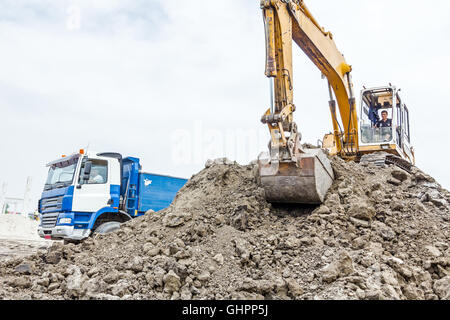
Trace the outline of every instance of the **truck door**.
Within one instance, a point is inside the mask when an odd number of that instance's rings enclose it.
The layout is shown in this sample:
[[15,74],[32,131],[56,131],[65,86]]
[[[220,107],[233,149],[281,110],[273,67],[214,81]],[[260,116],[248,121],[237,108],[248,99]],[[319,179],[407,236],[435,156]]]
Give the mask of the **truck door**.
[[[108,167],[108,160],[90,159],[85,158],[82,162],[78,179],[77,187],[75,189],[74,194],[72,211],[77,212],[96,212],[101,209],[110,205],[109,202],[111,198],[110,189],[110,171]],[[90,173],[85,176],[85,169],[89,167],[88,162],[90,163]],[[84,180],[84,176],[89,179]]]

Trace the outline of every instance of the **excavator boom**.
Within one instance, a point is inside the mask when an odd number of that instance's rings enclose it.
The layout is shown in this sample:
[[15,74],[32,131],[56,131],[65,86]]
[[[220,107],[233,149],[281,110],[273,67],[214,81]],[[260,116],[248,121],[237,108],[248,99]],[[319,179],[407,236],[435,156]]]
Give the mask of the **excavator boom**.
[[[274,107],[266,113],[263,122],[271,124],[275,120],[282,120],[283,128],[275,126],[269,130],[289,131],[293,120],[292,114],[295,110],[293,99],[293,78],[292,51],[293,41],[298,45],[328,80],[330,92],[330,108],[337,148],[340,153],[344,150],[346,154],[355,154],[358,149],[358,125],[355,101],[350,73],[352,69],[346,62],[343,56],[337,48],[331,33],[326,31],[319,25],[306,6],[303,1],[297,0],[286,1],[280,0],[261,0],[261,6],[264,16],[266,35],[266,76],[274,80],[275,102]],[[343,126],[340,129],[336,108],[338,107]],[[282,134],[280,141],[283,147],[288,139]],[[333,99],[333,93],[338,103]]]

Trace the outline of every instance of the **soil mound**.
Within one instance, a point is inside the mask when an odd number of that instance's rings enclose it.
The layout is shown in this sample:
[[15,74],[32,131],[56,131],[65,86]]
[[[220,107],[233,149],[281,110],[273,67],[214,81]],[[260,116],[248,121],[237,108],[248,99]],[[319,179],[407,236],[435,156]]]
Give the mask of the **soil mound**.
[[42,251],[26,259],[15,259],[0,265],[0,298],[7,299],[450,299],[449,192],[445,190],[430,176],[415,168],[412,175],[392,166],[377,168],[332,158],[333,167],[337,178],[321,207],[273,206],[265,201],[264,192],[258,185],[256,176],[257,170],[255,165],[242,166],[226,161],[209,161],[206,169],[194,176],[179,193],[171,207],[159,213],[152,213],[128,223],[113,234],[91,238],[79,245],[54,244],[48,251]]

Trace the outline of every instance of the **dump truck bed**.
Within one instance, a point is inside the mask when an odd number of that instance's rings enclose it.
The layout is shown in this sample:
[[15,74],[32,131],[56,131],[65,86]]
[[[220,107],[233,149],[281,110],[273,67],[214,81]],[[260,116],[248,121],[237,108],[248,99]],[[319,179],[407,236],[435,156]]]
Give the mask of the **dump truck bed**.
[[139,173],[139,212],[145,212],[152,210],[156,212],[169,207],[179,190],[185,185],[188,180],[186,179],[162,175],[147,173]]

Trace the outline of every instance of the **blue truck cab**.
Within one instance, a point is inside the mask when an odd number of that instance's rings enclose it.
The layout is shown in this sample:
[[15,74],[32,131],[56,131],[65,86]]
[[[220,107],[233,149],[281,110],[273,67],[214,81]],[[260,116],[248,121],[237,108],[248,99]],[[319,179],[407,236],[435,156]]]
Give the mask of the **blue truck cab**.
[[124,158],[119,153],[106,153],[86,152],[80,149],[80,152],[59,159],[48,164],[49,170],[48,177],[38,207],[41,222],[38,228],[38,233],[42,238],[55,240],[80,241],[88,237],[93,233],[106,233],[119,228],[120,224],[142,215],[151,210],[155,212],[162,210],[170,206],[177,193],[186,183],[187,179],[177,178],[163,175],[143,173],[139,158],[130,157]]

